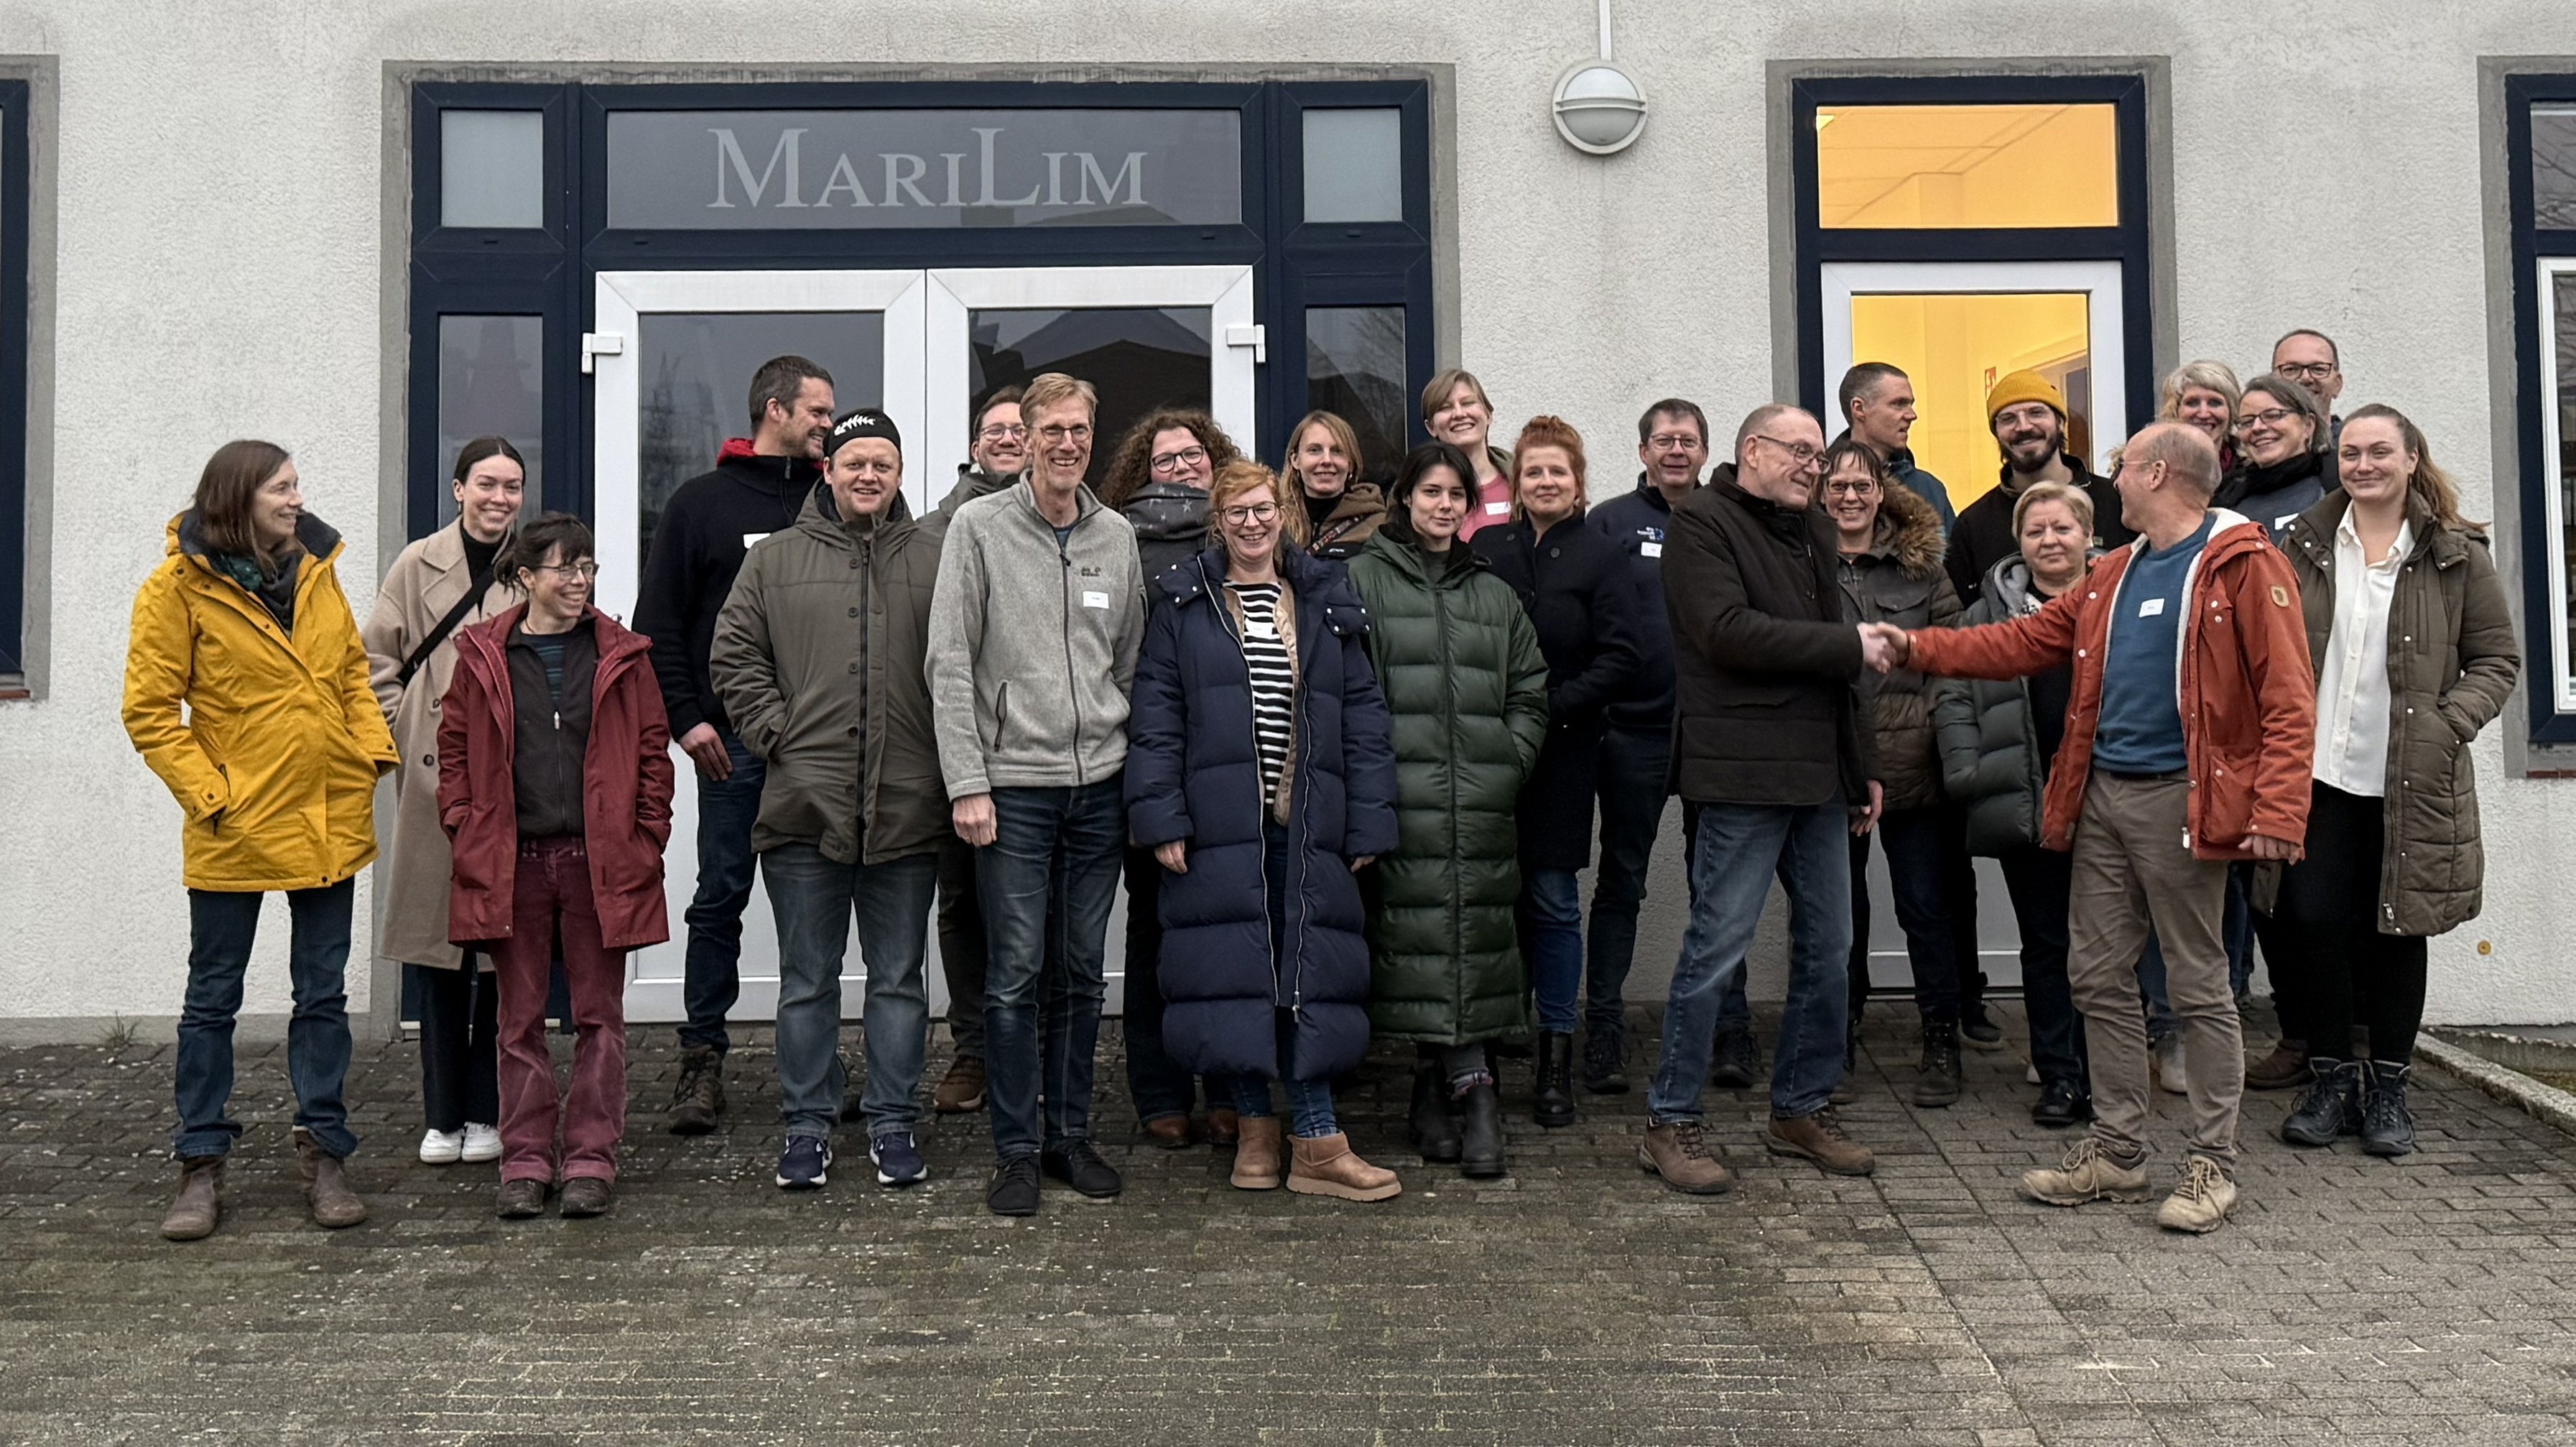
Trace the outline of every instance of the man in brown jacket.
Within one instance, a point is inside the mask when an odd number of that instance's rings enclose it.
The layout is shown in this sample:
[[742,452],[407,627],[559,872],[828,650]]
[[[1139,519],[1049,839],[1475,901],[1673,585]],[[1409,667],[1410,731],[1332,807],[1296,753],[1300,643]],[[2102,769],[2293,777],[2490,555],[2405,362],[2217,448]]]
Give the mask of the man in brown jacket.
[[939,567],[940,536],[913,523],[902,500],[900,439],[890,418],[867,408],[839,417],[829,435],[824,486],[813,489],[795,526],[752,547],[718,617],[709,668],[728,715],[768,771],[752,839],[777,919],[781,980],[776,1019],[782,1117],[787,1138],[775,1179],[784,1190],[824,1186],[847,1080],[838,1050],[842,964],[854,909],[866,974],[864,1029],[870,1070],[863,1104],[879,1183],[906,1186],[926,1176],[914,1133],[929,1017],[923,970],[939,843],[949,828],[924,669],[930,598]]
[[2304,841],[2315,722],[2315,692],[2295,578],[2261,524],[2208,505],[2220,476],[2215,446],[2190,426],[2158,422],[2131,439],[2117,483],[2124,521],[2140,538],[2103,558],[2086,580],[2031,616],[1976,628],[1912,632],[1872,624],[1901,660],[1927,675],[2007,679],[2072,662],[2075,675],[2068,721],[2043,808],[2044,844],[2073,851],[2069,973],[2086,1028],[2097,1123],[2057,1169],[2026,1173],[2024,1193],[2049,1204],[2146,1200],[2147,1046],[2134,969],[2151,927],[2163,943],[2172,1003],[2183,1024],[2192,1114],[2184,1179],[2156,1215],[2166,1228],[2203,1233],[2220,1227],[2238,1196],[2231,1171],[2243,1077],[2242,1045],[2221,932],[2228,862],[2297,859]]

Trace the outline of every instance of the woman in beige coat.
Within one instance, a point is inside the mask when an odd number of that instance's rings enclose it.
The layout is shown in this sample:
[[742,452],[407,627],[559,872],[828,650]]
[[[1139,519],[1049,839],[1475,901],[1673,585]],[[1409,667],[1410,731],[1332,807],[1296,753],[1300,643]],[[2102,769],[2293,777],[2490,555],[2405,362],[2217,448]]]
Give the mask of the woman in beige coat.
[[404,965],[420,1010],[425,1125],[419,1158],[433,1164],[497,1160],[496,997],[487,961],[470,971],[464,953],[448,942],[451,847],[438,819],[436,741],[440,706],[456,663],[454,633],[509,609],[514,599],[495,577],[495,558],[520,516],[526,471],[519,451],[503,438],[485,436],[468,443],[458,454],[451,481],[459,520],[404,548],[384,579],[363,632],[373,687],[403,758],[394,778],[397,800],[386,884],[382,953]]

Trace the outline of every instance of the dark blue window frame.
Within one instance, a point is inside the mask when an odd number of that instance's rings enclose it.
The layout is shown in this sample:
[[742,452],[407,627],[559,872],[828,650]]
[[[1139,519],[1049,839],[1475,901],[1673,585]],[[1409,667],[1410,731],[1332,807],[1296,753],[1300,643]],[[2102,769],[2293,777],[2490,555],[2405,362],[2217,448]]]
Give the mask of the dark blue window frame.
[[[2123,361],[2127,414],[2137,426],[2155,413],[2157,397],[2152,345],[2151,227],[2145,78],[2137,75],[2009,76],[1804,77],[1791,83],[1800,386],[1804,406],[1826,421],[1828,436],[1841,428],[1831,404],[1837,378],[1824,378],[1821,271],[1827,262],[2010,262],[2104,259],[2121,263],[2127,356]],[[2100,228],[1826,228],[1821,225],[1816,112],[1839,105],[2104,104],[2115,107],[2119,224]]]
[[[901,269],[960,266],[1245,264],[1256,267],[1256,318],[1266,326],[1268,359],[1257,368],[1255,452],[1274,461],[1285,449],[1284,429],[1306,409],[1304,310],[1309,306],[1401,306],[1406,314],[1408,391],[1428,384],[1434,352],[1429,81],[1410,78],[1384,81],[1163,83],[901,82],[621,85],[416,84],[413,91],[409,533],[416,537],[434,529],[448,460],[437,458],[437,319],[454,314],[538,315],[545,320],[545,506],[592,515],[592,393],[579,372],[579,347],[600,270],[830,267]],[[618,110],[1022,108],[1234,108],[1241,114],[1242,223],[1230,226],[1073,227],[1038,230],[786,230],[753,232],[614,229],[607,225],[606,118]],[[540,110],[546,115],[546,222],[542,230],[484,231],[440,227],[440,112],[448,108]],[[1307,225],[1302,218],[1302,109],[1311,106],[1399,108],[1404,152],[1402,223]]]
[[[2547,745],[2576,743],[2576,713],[2561,711],[2558,700],[2564,680],[2555,675],[2556,631],[2567,625],[2552,610],[2549,570],[2568,566],[2561,540],[2548,532],[2548,494],[2557,483],[2558,459],[2545,454],[2544,409],[2557,405],[2553,379],[2541,376],[2539,264],[2544,258],[2576,258],[2576,231],[2538,227],[2530,114],[2537,104],[2576,104],[2576,74],[2508,76],[2505,83],[2508,192],[2511,235],[2511,285],[2518,399],[2520,553],[2523,560],[2524,649],[2531,681],[2526,688],[2531,743]],[[2562,373],[2576,359],[2560,356]]]
[[31,206],[30,110],[33,86],[26,80],[0,81],[0,674],[19,675],[25,669],[25,601],[29,570],[27,549],[29,281]]

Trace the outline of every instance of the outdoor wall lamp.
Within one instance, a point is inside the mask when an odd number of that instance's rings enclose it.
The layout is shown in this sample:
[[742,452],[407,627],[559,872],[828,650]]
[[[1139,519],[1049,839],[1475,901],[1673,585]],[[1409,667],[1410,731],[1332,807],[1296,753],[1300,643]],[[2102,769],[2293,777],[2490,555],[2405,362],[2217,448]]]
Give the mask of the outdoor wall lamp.
[[1566,142],[1589,155],[1616,154],[1635,142],[1645,128],[1647,104],[1637,83],[1611,61],[1610,0],[1598,0],[1598,57],[1569,66],[1556,83],[1552,104],[1555,127]]

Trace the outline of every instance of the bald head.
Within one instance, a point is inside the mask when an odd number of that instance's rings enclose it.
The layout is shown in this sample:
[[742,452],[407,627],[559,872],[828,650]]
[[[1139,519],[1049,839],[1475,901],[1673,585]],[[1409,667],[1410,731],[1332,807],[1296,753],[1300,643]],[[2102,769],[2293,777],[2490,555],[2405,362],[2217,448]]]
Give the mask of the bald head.
[[1805,410],[1788,404],[1768,404],[1750,412],[1738,429],[1735,443],[1736,483],[1747,492],[1791,510],[1806,507],[1819,476],[1825,442],[1819,421]]
[[2203,504],[2216,491],[2220,478],[2220,459],[2214,443],[2199,428],[2177,421],[2162,421],[2150,425],[2133,436],[2122,451],[2123,471],[2156,462],[2164,462],[2175,485],[2192,491]]
[[1804,418],[1813,426],[1815,420],[1801,408],[1790,404],[1774,403],[1755,408],[1742,422],[1735,436],[1734,445],[1736,456],[1741,461],[1744,448],[1749,439],[1768,430],[1781,419],[1792,415]]

